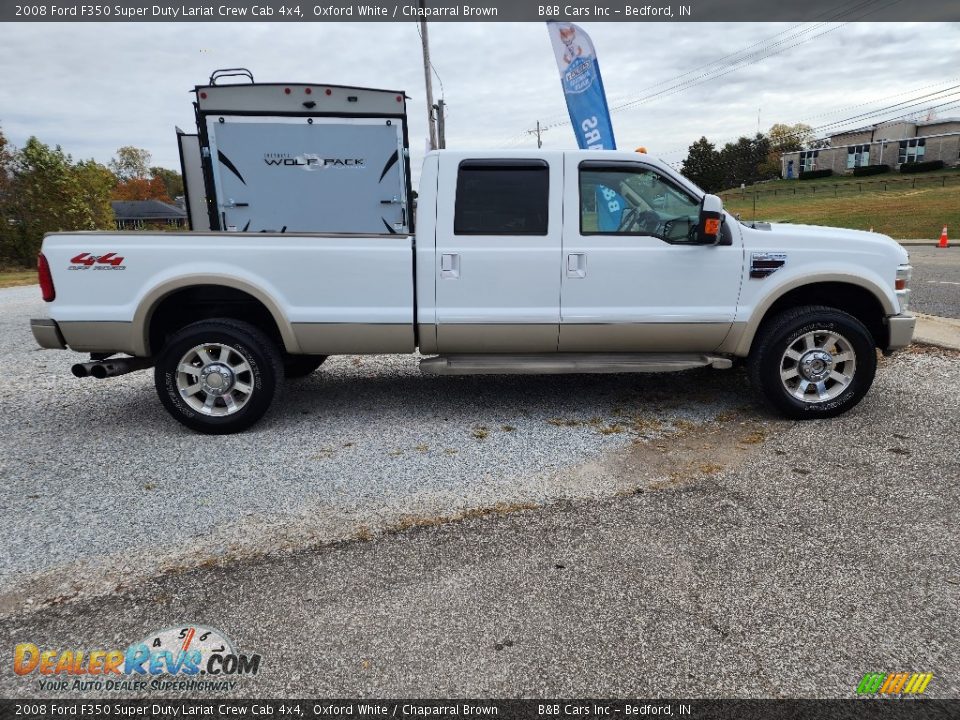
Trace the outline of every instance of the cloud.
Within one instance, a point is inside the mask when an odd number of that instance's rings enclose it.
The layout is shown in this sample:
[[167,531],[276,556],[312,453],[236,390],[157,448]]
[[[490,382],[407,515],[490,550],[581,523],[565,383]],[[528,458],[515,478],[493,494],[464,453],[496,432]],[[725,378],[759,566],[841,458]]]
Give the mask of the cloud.
[[[46,143],[59,144],[76,157],[108,161],[117,147],[129,144],[149,149],[156,165],[179,168],[173,127],[194,128],[190,91],[218,67],[249,67],[260,81],[312,82],[403,89],[412,97],[409,104],[412,163],[418,169],[426,135],[423,71],[415,22],[401,23],[77,23],[19,24],[7,27],[0,51],[0,126],[15,145],[34,134]],[[664,94],[617,111],[612,119],[622,149],[642,144],[671,162],[684,158],[687,146],[702,135],[720,143],[756,131],[777,122],[821,124],[909,98],[878,99],[960,76],[955,63],[960,27],[951,24],[857,23],[825,26],[802,34],[806,26],[782,23],[698,24],[584,23],[597,48],[611,105],[616,106],[659,92]],[[542,23],[434,23],[429,26],[433,63],[441,79],[447,108],[448,147],[535,147],[535,137],[527,132],[539,121],[565,122],[566,111],[546,30]],[[758,57],[713,80],[720,58],[755,44]],[[543,134],[545,148],[573,148],[576,140],[568,125],[559,125]],[[686,88],[670,88],[693,79],[705,82]],[[763,57],[763,47],[783,52]]]

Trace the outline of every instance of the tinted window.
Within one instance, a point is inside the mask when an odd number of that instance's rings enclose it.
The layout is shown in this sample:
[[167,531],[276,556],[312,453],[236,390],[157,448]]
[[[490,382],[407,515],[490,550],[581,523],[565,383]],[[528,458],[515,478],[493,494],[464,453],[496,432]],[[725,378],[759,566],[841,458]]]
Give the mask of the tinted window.
[[548,167],[544,162],[521,164],[466,162],[460,165],[457,180],[454,233],[458,235],[546,235],[548,224],[548,194],[549,190]]
[[580,187],[580,222],[581,234],[599,234],[650,235],[672,243],[693,242],[699,218],[699,201],[653,170],[644,168],[600,167],[581,166],[579,177]]

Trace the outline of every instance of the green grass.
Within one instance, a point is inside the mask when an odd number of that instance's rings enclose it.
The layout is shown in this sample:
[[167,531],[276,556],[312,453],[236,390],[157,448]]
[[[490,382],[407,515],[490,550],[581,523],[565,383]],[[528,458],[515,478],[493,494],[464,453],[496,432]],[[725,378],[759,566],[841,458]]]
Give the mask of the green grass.
[[[944,224],[960,231],[960,171],[902,175],[895,173],[859,179],[851,178],[827,178],[810,181],[772,181],[747,188],[745,192],[737,190],[723,192],[724,206],[729,212],[741,215],[742,219],[811,224],[875,231],[902,239],[922,238],[937,239]],[[884,190],[883,178],[889,181]],[[754,190],[756,190],[756,203],[754,207]],[[915,189],[911,181],[917,179]]]
[[0,270],[0,288],[5,288],[37,284],[37,270]]
[[[897,182],[904,181],[910,186],[915,178],[918,186],[934,185],[940,186],[944,181],[947,186],[960,182],[960,168],[946,168],[941,170],[912,174],[903,174],[894,170],[884,174],[861,177],[855,177],[851,175],[838,175],[810,180],[780,179],[766,181],[747,186],[745,190],[748,196],[756,189],[760,193],[798,189],[798,193],[817,187],[817,193],[822,192],[821,188],[828,185],[831,189],[835,185],[841,186],[841,191],[845,188],[856,191],[858,184],[862,184],[864,192],[877,186],[878,191],[882,189],[885,181],[890,189],[897,187]],[[726,189],[719,193],[722,197],[743,193],[740,187]]]

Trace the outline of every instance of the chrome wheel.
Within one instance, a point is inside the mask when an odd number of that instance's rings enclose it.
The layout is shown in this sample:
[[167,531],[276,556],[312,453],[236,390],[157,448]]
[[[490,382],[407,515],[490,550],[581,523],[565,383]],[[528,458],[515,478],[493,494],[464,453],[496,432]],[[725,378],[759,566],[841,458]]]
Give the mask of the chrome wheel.
[[253,373],[248,360],[233,348],[221,343],[205,343],[193,347],[184,354],[177,366],[176,383],[181,398],[194,410],[205,415],[220,417],[235,414],[248,403],[254,392]]
[[856,370],[856,354],[850,341],[838,332],[823,330],[814,330],[798,337],[788,346],[781,359],[780,368],[780,378],[787,392],[795,398],[808,403],[818,403],[831,400],[843,393],[853,380]]

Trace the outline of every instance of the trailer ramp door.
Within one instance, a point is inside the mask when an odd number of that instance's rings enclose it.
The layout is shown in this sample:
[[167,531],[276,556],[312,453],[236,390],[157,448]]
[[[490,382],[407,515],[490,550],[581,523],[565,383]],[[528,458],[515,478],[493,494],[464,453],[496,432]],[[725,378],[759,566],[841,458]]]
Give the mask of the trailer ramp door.
[[185,199],[190,229],[194,231],[210,231],[209,217],[204,184],[202,158],[198,135],[194,134],[188,134],[177,128],[177,136],[178,140]]
[[254,232],[307,232],[408,233],[410,211],[406,206],[407,186],[403,125],[401,119],[369,118],[281,117],[210,115],[205,120],[221,230]]

